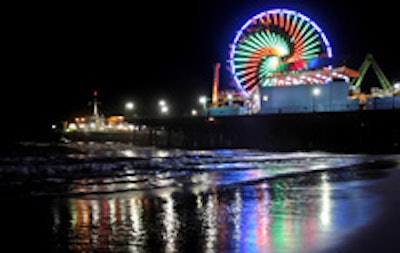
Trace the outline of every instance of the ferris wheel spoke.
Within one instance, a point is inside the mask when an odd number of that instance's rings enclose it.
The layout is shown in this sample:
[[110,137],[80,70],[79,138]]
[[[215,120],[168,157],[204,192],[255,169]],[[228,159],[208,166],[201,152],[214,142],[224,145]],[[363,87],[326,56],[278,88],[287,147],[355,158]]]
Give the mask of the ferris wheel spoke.
[[332,50],[326,36],[318,25],[308,17],[301,13],[293,10],[283,9],[272,9],[260,13],[247,20],[235,36],[231,49],[230,56],[231,70],[239,87],[246,92],[250,94],[259,86],[272,85],[284,85],[284,83],[276,81],[272,76],[281,73],[287,73],[292,70],[300,71],[306,70],[311,60],[326,57],[332,57]]

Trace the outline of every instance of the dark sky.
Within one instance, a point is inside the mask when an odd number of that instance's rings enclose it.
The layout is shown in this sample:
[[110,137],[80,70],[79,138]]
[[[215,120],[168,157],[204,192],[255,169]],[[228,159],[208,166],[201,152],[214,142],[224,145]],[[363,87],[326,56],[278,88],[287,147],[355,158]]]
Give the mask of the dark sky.
[[69,1],[41,4],[17,4],[3,10],[8,14],[3,25],[2,37],[5,65],[3,69],[2,115],[15,123],[12,128],[18,123],[37,124],[42,126],[88,111],[94,88],[98,91],[102,111],[106,114],[123,113],[125,100],[134,100],[138,114],[152,113],[159,98],[165,98],[171,105],[172,113],[182,115],[198,104],[198,96],[202,94],[211,95],[213,68],[214,62],[221,62],[221,87],[228,87],[229,75],[226,66],[230,44],[239,28],[252,16],[262,11],[274,8],[290,8],[301,12],[315,21],[324,31],[331,43],[334,55],[341,58],[348,67],[358,69],[367,52],[372,53],[385,74],[392,80],[400,77],[398,30],[400,23],[396,2],[387,0],[367,2],[335,0],[315,1],[203,0],[187,1],[133,1],[121,3],[110,1],[99,1],[90,3],[85,1],[73,2]]

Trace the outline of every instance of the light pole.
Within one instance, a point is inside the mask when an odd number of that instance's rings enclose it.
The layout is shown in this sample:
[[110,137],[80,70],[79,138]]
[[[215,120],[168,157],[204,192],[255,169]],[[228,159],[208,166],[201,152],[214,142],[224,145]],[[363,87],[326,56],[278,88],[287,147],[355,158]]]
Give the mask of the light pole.
[[227,96],[228,100],[228,106],[231,107],[233,103],[233,96],[230,92]]
[[395,82],[392,87],[392,98],[393,106],[392,104],[393,109],[396,109],[396,101],[395,101],[396,99],[395,98],[397,93],[399,93],[400,89],[400,82]]
[[125,103],[125,116],[128,121],[128,116],[130,115],[129,111],[130,113],[134,108],[134,103],[130,101],[129,101]]
[[158,104],[160,109],[160,113],[163,115],[166,115],[168,113],[169,109],[169,108],[165,100],[161,99]]
[[315,101],[316,97],[318,97],[319,96],[321,92],[319,88],[318,87],[314,87],[316,88],[313,88],[312,93],[312,102],[313,112],[315,112]]
[[203,95],[204,96],[200,96],[199,99],[199,103],[202,105],[203,109],[203,114],[206,115],[207,111],[207,97]]

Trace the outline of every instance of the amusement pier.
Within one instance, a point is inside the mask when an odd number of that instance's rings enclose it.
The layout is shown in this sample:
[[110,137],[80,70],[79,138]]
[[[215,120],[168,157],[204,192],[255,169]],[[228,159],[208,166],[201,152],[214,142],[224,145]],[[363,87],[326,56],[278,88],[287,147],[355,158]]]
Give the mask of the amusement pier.
[[[285,9],[272,9],[260,13],[250,18],[237,32],[230,46],[228,65],[232,78],[232,89],[221,91],[219,73],[222,64],[216,62],[213,67],[213,79],[211,95],[200,100],[203,106],[201,111],[188,116],[140,118],[126,119],[122,116],[105,116],[100,114],[97,105],[97,91],[93,99],[93,114],[66,121],[62,123],[62,140],[67,141],[119,141],[130,142],[136,145],[184,148],[254,148],[277,151],[319,150],[341,152],[400,153],[400,84],[389,80],[371,53],[366,52],[364,62],[357,68],[337,64],[330,42],[322,30],[312,19],[297,11]],[[363,87],[364,78],[369,69],[375,73],[380,84],[376,87]]]

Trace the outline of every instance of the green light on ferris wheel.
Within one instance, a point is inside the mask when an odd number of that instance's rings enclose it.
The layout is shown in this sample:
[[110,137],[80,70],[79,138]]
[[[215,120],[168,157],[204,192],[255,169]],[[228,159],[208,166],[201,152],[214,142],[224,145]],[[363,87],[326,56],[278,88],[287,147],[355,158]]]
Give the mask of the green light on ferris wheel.
[[[327,58],[332,57],[332,50],[330,44],[322,30],[316,23],[306,16],[296,11],[285,9],[272,9],[274,10],[265,11],[251,17],[240,29],[236,34],[233,41],[230,53],[230,69],[234,76],[235,82],[242,91],[247,94],[257,86],[265,83],[265,77],[275,72],[288,71],[290,68],[302,66],[307,67],[307,61],[316,58]],[[291,64],[301,60],[306,63],[291,66]]]

